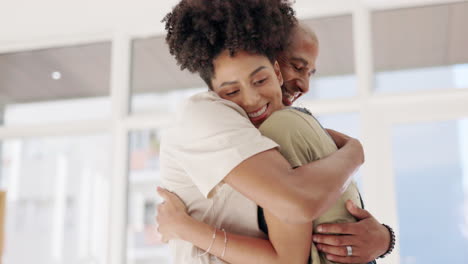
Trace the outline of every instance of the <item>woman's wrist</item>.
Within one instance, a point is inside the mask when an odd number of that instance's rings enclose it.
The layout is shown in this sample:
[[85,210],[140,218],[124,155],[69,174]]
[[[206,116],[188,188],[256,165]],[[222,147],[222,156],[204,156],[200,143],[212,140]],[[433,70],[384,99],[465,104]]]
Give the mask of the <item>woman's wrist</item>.
[[364,162],[364,152],[363,147],[359,140],[352,138],[348,140],[348,142],[339,150],[342,154],[342,159],[343,159],[351,166],[355,169],[359,168]]
[[186,241],[190,238],[193,231],[198,221],[194,219],[194,218],[187,214],[181,216],[180,220],[175,232],[179,239]]
[[356,139],[352,138],[351,140],[350,138],[349,144],[352,144],[353,148],[353,150],[355,153],[354,157],[356,158],[359,165],[362,165],[364,162],[364,152],[363,147],[360,141]]

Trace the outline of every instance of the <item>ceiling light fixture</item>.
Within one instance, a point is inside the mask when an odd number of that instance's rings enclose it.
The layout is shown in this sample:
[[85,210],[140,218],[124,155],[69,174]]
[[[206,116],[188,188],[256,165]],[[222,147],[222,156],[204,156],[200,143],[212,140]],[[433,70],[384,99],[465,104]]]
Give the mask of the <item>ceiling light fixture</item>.
[[63,75],[59,72],[57,71],[53,71],[55,72],[52,72],[51,77],[53,80],[60,80],[62,76]]

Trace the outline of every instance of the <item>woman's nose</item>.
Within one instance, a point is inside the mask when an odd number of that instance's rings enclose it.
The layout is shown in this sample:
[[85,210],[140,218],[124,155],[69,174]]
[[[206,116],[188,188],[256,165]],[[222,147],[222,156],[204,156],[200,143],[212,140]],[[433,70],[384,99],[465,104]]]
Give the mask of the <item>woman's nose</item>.
[[[247,108],[251,107],[255,107],[258,101],[259,96],[258,92],[254,89],[248,88],[250,89],[245,89],[245,91],[243,94],[243,103]],[[253,109],[251,110],[256,110],[254,109]]]

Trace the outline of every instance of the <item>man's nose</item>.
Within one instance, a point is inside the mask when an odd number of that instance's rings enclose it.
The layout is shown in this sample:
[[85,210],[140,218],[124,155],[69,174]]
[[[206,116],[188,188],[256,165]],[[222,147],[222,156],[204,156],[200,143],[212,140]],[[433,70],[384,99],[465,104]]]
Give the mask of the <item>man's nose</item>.
[[298,89],[303,93],[307,93],[309,90],[309,78],[305,76],[303,76],[303,77],[296,81],[296,83],[297,89]]

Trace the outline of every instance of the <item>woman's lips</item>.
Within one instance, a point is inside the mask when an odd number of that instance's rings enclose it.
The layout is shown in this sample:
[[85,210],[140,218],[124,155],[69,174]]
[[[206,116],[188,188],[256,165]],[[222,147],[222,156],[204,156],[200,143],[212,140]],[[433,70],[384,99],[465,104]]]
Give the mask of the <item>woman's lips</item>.
[[268,114],[269,103],[267,103],[267,104],[255,111],[247,113],[247,114],[249,118],[252,123],[255,123],[262,120],[266,118]]

